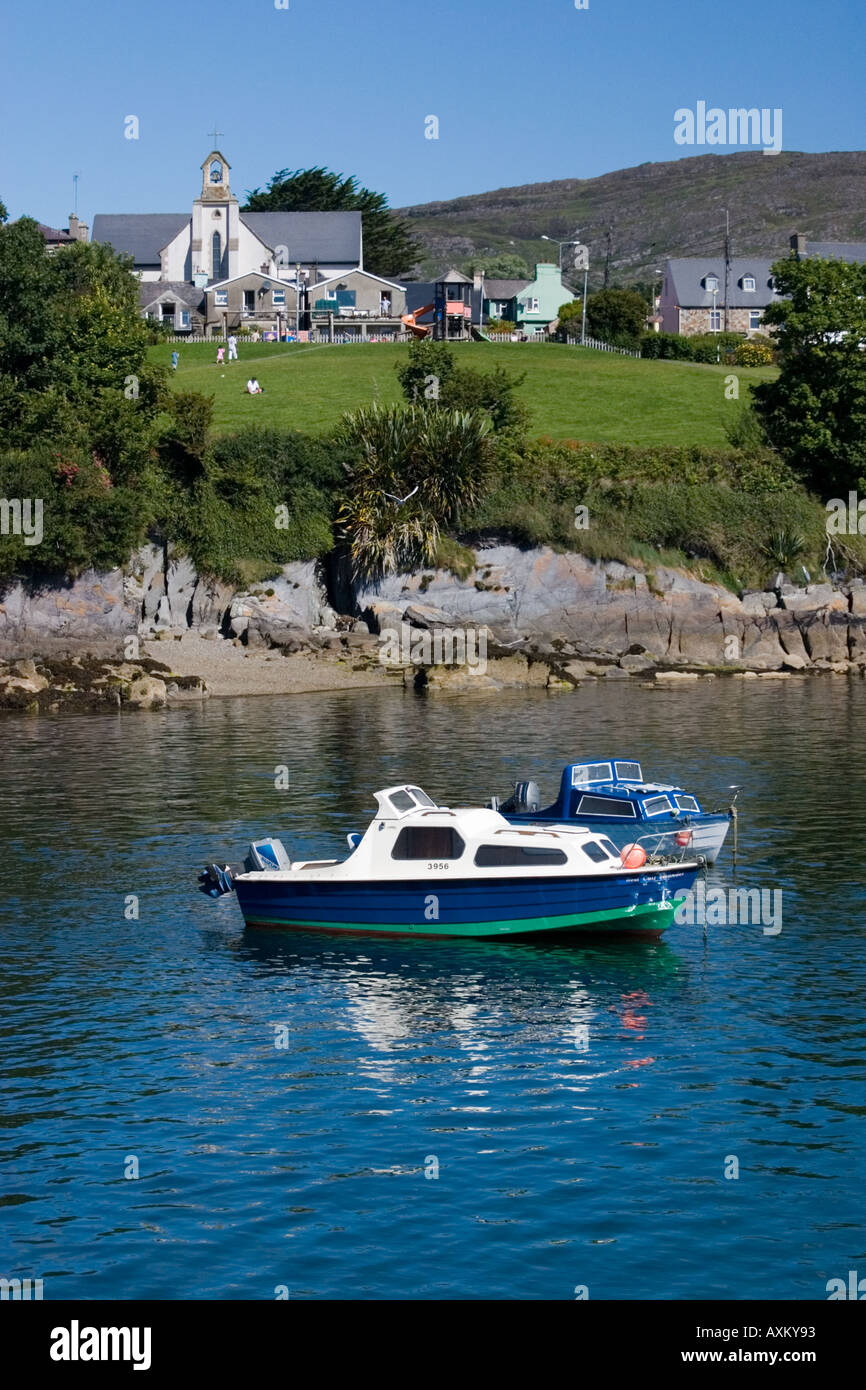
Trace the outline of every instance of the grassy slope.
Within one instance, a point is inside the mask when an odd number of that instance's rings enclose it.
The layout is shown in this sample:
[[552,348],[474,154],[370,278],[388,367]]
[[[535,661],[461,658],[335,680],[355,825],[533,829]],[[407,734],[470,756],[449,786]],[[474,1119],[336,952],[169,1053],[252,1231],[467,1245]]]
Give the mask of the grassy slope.
[[[485,371],[500,363],[513,373],[527,373],[519,396],[530,407],[532,432],[564,438],[643,444],[724,445],[723,421],[737,406],[724,398],[724,381],[733,368],[673,362],[646,361],[560,345],[504,345],[468,344],[454,348],[458,363]],[[253,422],[319,433],[329,431],[343,412],[376,400],[385,403],[401,399],[394,364],[406,357],[407,346],[382,344],[326,346],[240,343],[238,363],[215,366],[216,345],[194,344],[180,348],[180,365],[174,380],[179,389],[196,390],[215,397],[214,421],[217,432],[228,432]],[[743,400],[753,384],[773,375],[773,369],[737,369]],[[266,393],[257,398],[243,392],[250,374],[256,374]],[[154,360],[169,365],[172,347],[164,344],[151,349]]]

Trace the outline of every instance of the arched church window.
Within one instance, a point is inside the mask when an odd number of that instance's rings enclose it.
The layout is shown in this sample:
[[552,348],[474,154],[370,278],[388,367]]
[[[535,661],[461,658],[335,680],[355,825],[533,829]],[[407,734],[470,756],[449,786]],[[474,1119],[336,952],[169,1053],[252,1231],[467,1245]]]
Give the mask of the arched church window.
[[215,281],[220,278],[221,270],[221,239],[219,231],[215,231],[212,240],[212,277]]

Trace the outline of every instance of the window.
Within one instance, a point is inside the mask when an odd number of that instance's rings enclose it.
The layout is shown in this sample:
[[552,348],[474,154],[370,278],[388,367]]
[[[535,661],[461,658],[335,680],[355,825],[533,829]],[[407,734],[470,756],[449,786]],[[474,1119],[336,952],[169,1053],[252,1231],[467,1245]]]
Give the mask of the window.
[[745,292],[756,292],[756,281],[754,277],[750,275],[748,276],[744,276],[742,280],[742,287]]
[[691,796],[678,794],[675,798],[677,806],[680,810],[687,811],[699,812],[699,805],[696,799]]
[[758,329],[761,327],[762,317],[762,312],[759,310],[751,310],[749,314],[749,328],[753,331]]
[[649,817],[669,813],[672,808],[667,796],[657,796],[643,801],[643,807],[645,814]]
[[624,799],[591,795],[584,795],[580,798],[575,815],[598,815],[610,818],[636,818],[635,807],[628,801]]
[[617,779],[623,781],[631,781],[642,782],[642,770],[640,764],[636,762],[624,762],[616,761],[615,766]]
[[215,280],[220,278],[221,272],[221,239],[219,231],[214,231],[212,239],[212,278]]
[[273,303],[275,307],[284,306],[285,304],[285,290],[280,289],[280,290],[275,289],[273,292]]
[[592,783],[613,781],[612,768],[610,763],[601,763],[576,766],[572,768],[572,785],[577,786]]
[[522,307],[525,313],[535,314],[539,313],[539,299],[534,297],[522,301]]
[[451,826],[406,826],[400,831],[392,851],[392,858],[396,860],[421,861],[451,860],[459,858],[463,854],[465,847],[464,841]]
[[581,846],[582,852],[589,858],[597,863],[607,861],[608,856],[604,849],[596,841],[590,841]]
[[215,184],[220,183],[223,175],[222,165],[219,160],[214,160],[210,166],[210,181]]
[[247,315],[255,312],[255,290],[243,290],[244,311]]
[[620,858],[620,851],[616,845],[608,838],[604,837],[599,840],[599,842],[608,852],[611,857],[615,859]]
[[703,282],[705,290],[709,293],[717,292],[719,288],[719,278],[715,275],[706,275]]
[[720,310],[712,310],[709,314],[709,330],[712,332],[721,331],[721,320],[722,316]]
[[567,855],[560,849],[508,845],[482,845],[477,850],[474,859],[475,865],[481,867],[530,867],[534,865],[561,865],[567,863]]
[[446,299],[452,302],[457,301],[463,302],[463,295],[462,286],[458,285],[448,285],[446,288]]
[[425,792],[419,788],[414,786],[407,789],[411,794],[419,805],[430,808],[435,808],[436,804]]
[[214,302],[216,306],[228,306],[228,291],[224,289],[214,291]]
[[164,321],[169,320],[173,321],[175,316],[176,306],[174,302],[166,302],[161,304],[160,309],[161,316]]
[[391,794],[389,798],[393,807],[400,813],[415,809],[416,805],[414,797],[406,791],[400,790]]

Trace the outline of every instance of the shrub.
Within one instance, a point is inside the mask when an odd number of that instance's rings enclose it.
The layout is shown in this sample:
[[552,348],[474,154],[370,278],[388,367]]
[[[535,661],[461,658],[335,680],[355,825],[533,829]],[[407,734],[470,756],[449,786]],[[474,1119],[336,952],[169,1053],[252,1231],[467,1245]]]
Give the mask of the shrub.
[[769,340],[755,338],[738,344],[734,352],[734,361],[736,365],[746,367],[756,367],[770,365],[773,360],[773,349]]

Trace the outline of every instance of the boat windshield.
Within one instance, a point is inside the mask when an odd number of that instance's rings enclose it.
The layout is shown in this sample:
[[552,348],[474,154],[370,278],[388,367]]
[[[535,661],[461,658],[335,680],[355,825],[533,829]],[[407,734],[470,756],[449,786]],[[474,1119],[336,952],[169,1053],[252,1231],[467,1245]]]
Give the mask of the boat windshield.
[[426,807],[435,807],[436,804],[424,791],[417,787],[411,786],[406,789],[413,795],[419,805]]
[[638,762],[630,761],[615,761],[615,767],[617,780],[622,781],[627,781],[642,782],[642,771],[641,766]]

